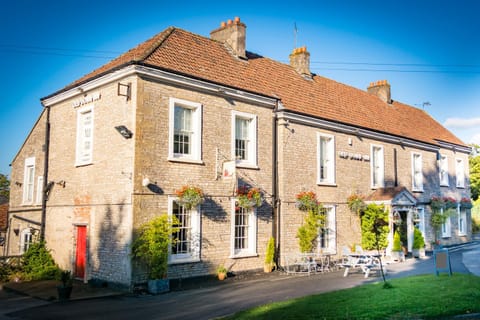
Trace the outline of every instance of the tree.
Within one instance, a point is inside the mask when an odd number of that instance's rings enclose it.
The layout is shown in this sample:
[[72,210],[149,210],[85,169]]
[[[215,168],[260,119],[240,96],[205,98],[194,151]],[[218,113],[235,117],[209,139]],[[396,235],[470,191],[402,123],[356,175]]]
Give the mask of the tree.
[[10,182],[7,175],[1,174],[0,172],[0,197],[5,197],[8,201],[9,197],[10,187]]
[[471,195],[471,196],[474,201],[478,199],[480,195],[480,146],[473,144],[475,145],[471,145],[471,146],[473,150],[472,154],[469,158],[470,175]]

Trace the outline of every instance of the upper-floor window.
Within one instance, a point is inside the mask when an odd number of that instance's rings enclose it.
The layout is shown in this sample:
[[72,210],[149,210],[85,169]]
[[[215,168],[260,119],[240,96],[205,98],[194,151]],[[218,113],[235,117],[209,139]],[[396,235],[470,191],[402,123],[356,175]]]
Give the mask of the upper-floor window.
[[443,186],[449,186],[449,182],[448,163],[448,159],[446,155],[440,155],[439,166],[439,171],[440,185]]
[[237,165],[244,166],[250,166],[257,167],[257,118],[255,115],[233,111],[232,116],[232,156],[236,161]]
[[91,164],[93,160],[93,143],[94,135],[93,137],[94,121],[94,110],[92,105],[77,109],[77,128],[76,163],[75,161],[76,166]]
[[175,160],[191,162],[201,162],[201,126],[202,108],[201,104],[193,102],[172,98],[170,99],[169,122],[169,160]]
[[200,215],[197,208],[188,209],[176,202],[176,198],[169,198],[169,215],[177,217],[178,225],[176,225],[177,231],[172,236],[173,239],[170,252],[170,262],[174,263],[177,262],[186,262],[199,261],[200,257],[201,236],[200,233]]
[[465,175],[464,160],[460,158],[457,158],[455,161],[456,167],[455,165],[456,173],[456,187],[463,188],[465,187]]
[[32,204],[34,200],[34,195],[35,173],[35,157],[25,158],[24,171],[23,194],[23,203],[26,204]]
[[412,153],[412,190],[415,191],[423,191],[423,172],[422,155],[418,153]]
[[240,257],[256,255],[256,241],[257,237],[256,230],[257,221],[256,216],[256,208],[247,208],[239,207],[237,201],[234,201],[232,213],[231,226],[231,257]]
[[384,187],[384,150],[382,146],[371,145],[371,182],[372,188],[380,188]]
[[38,176],[37,181],[37,187],[36,200],[36,204],[41,204],[43,199],[43,180],[44,182],[43,176]]
[[334,136],[317,133],[317,158],[318,156],[317,183],[320,184],[334,184],[335,182],[335,143]]

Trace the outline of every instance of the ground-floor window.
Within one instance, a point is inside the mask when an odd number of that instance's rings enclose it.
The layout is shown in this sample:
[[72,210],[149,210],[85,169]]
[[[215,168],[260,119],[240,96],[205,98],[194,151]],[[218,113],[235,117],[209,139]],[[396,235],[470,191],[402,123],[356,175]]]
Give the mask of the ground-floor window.
[[197,208],[187,209],[183,206],[178,204],[175,200],[177,198],[171,198],[169,202],[169,215],[177,217],[178,223],[177,227],[178,231],[172,235],[173,239],[170,252],[170,262],[174,263],[177,262],[181,262],[198,261],[200,258],[200,216]]
[[335,207],[331,206],[325,206],[322,210],[325,217],[325,222],[323,226],[319,230],[319,234],[317,240],[317,248],[318,252],[323,252],[336,253],[336,224],[335,211]]
[[459,236],[463,236],[467,234],[466,223],[466,210],[465,208],[461,208],[460,210],[459,208],[458,219],[458,234]]
[[29,248],[32,243],[33,239],[32,234],[30,228],[26,228],[28,229],[24,229],[21,233],[20,246],[20,253],[22,254],[26,252]]
[[442,224],[442,228],[441,229],[442,233],[442,237],[444,238],[451,237],[451,218],[450,216],[446,218],[445,223]]
[[243,208],[238,206],[238,202],[234,201],[232,212],[231,227],[231,253],[232,257],[256,255],[256,242],[257,236],[256,231],[256,210],[253,208]]

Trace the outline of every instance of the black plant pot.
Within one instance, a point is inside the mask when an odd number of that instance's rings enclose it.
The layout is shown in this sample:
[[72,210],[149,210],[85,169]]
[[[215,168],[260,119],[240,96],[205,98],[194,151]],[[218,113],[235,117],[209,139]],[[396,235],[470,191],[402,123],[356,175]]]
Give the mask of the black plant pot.
[[71,294],[73,287],[71,286],[65,286],[67,287],[61,286],[57,286],[58,296],[58,300],[61,301],[66,301],[70,299]]

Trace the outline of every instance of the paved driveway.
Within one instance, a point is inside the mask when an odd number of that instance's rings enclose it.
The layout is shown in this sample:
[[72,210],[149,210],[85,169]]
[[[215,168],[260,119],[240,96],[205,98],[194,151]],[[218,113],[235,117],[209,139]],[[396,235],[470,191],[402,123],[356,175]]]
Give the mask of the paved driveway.
[[[243,281],[237,281],[213,287],[172,292],[167,294],[156,296],[125,296],[47,304],[10,313],[6,319],[139,319],[143,320],[152,319],[209,319],[227,315],[259,305],[275,301],[279,301],[356,286],[367,282],[382,281],[378,276],[372,276],[368,279],[363,279],[363,274],[353,273],[344,279],[342,270],[323,274],[319,274],[308,276],[291,276],[281,273],[276,273]],[[430,257],[424,260],[409,259],[404,263],[390,265],[388,277],[392,278],[423,274],[433,273],[433,259]],[[463,262],[463,253],[479,249],[480,244],[466,248],[451,251],[452,268],[454,272],[469,273]]]

